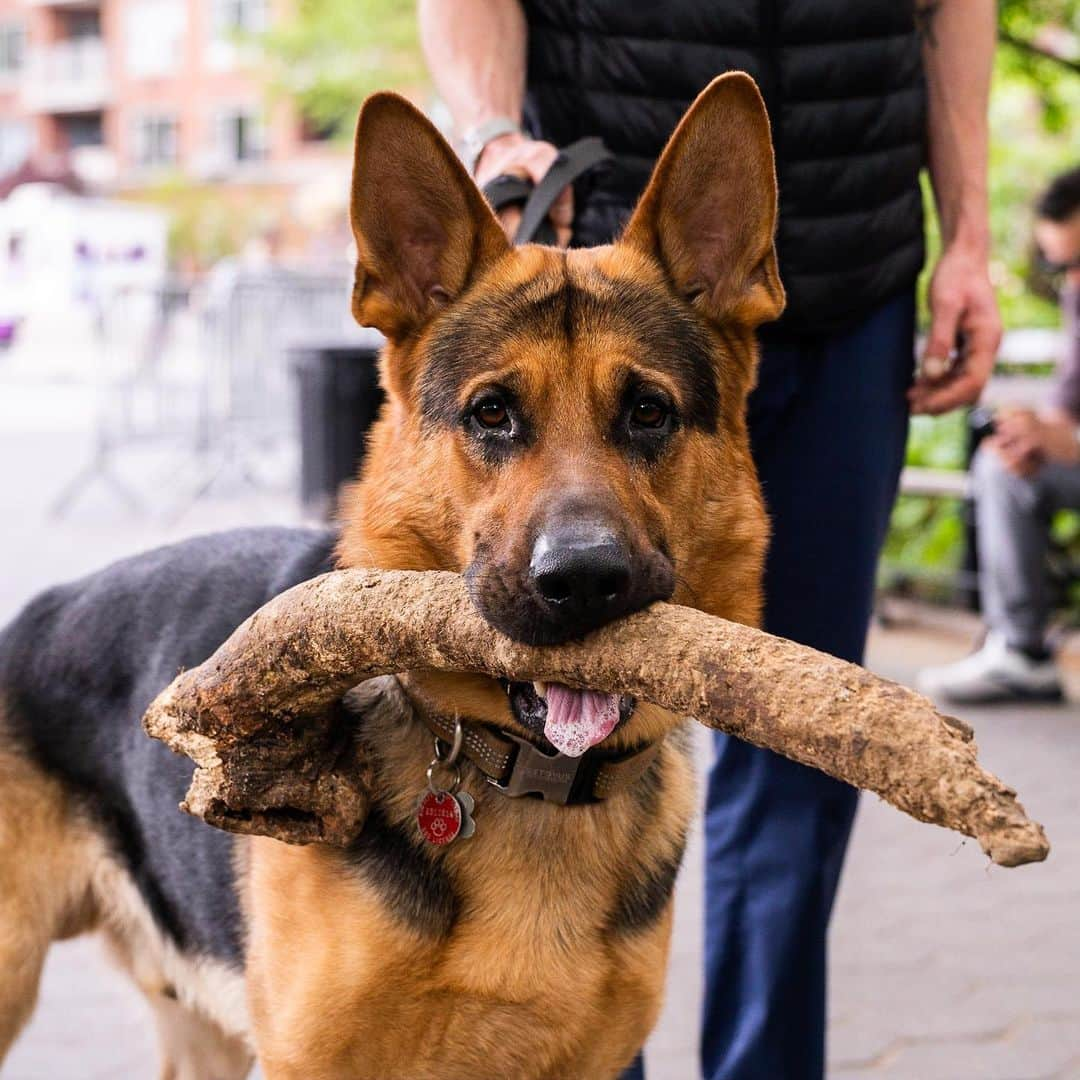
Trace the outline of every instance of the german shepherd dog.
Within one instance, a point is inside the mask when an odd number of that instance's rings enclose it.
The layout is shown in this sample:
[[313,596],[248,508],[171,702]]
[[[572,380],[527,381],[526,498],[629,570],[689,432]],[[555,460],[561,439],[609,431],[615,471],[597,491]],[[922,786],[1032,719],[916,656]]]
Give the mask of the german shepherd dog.
[[[192,766],[141,733],[141,713],[180,669],[200,663],[251,611],[285,588],[335,566],[461,571],[482,616],[511,638],[539,644],[568,641],[658,600],[671,600],[749,624],[758,620],[767,525],[743,418],[756,367],[755,327],[783,309],[773,243],[777,193],[768,121],[753,80],[733,73],[711,83],[680,122],[620,240],[588,251],[510,245],[480,194],[436,129],[400,97],[379,93],[365,104],[358,123],[351,211],[358,252],[353,313],[388,337],[380,372],[387,396],[359,481],[344,498],[339,531],[249,530],[197,539],[127,560],[35,598],[0,636],[0,1059],[31,1012],[49,943],[98,929],[153,1008],[168,1080],[240,1080],[257,1057],[268,1080],[604,1080],[626,1068],[658,1017],[670,934],[673,884],[694,802],[684,720],[654,706],[608,695],[459,674],[405,672],[394,685],[407,708],[365,720],[357,736],[375,769],[377,797],[361,835],[349,849],[230,837],[177,812]],[[560,803],[497,791],[470,761],[462,762],[461,786],[475,798],[475,836],[438,847],[422,839],[416,815],[434,745],[425,716],[459,716],[474,730],[599,766],[653,747],[647,769],[619,791]]]

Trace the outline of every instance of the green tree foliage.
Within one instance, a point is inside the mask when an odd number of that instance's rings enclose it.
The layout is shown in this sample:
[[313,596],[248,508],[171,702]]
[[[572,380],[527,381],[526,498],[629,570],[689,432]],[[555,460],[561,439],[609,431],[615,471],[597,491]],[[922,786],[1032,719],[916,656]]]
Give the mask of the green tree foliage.
[[406,89],[425,84],[426,76],[419,47],[415,0],[297,0],[293,15],[267,32],[262,39],[269,65],[270,90],[293,99],[310,122],[319,129],[331,129],[349,138],[360,102],[373,90],[391,88]]
[[1061,92],[1069,86],[1062,74],[1080,75],[1080,2],[1076,0],[999,0],[999,37],[1007,66],[1014,72],[1023,76],[1037,92],[1043,109],[1043,121],[1048,130],[1060,132],[1066,130],[1070,120],[1070,98]]
[[1003,0],[999,7],[1000,44],[997,54],[991,104],[990,194],[994,257],[993,276],[1007,326],[1057,325],[1057,306],[1032,292],[1030,287],[1032,203],[1054,175],[1080,162],[1080,0]]

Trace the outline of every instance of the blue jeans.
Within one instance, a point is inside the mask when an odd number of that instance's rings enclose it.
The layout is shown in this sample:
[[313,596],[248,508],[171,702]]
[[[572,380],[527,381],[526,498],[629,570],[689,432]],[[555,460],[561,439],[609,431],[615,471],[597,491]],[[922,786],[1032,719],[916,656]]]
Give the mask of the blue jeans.
[[[852,661],[861,662],[871,611],[876,564],[895,496],[906,441],[908,414],[905,394],[913,371],[914,299],[907,293],[880,307],[856,327],[833,337],[763,344],[759,383],[748,404],[752,447],[773,526],[765,580],[767,630]],[[857,802],[857,790],[765,750],[717,733],[706,803],[705,1001],[700,1054],[705,1080],[819,1080],[824,1075],[826,932]],[[624,1074],[624,1080],[642,1080],[640,1061]]]

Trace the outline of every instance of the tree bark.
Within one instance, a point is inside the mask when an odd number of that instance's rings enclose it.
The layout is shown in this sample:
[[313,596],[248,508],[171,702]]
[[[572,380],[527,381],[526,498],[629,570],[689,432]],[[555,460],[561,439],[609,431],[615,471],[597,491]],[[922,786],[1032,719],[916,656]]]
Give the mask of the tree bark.
[[824,653],[691,609],[662,603],[594,632],[584,642],[538,648],[515,643],[492,629],[472,606],[464,580],[455,574],[350,570],[327,574],[281,594],[253,615],[203,664],[180,675],[152,704],[145,717],[146,730],[199,764],[185,808],[224,828],[273,834],[287,840],[347,843],[358,831],[366,811],[369,777],[355,755],[339,703],[351,686],[376,675],[422,669],[480,672],[509,679],[557,681],[572,686],[634,695],[872,791],[913,817],[975,837],[992,860],[1007,867],[1045,859],[1049,849],[1042,827],[1027,818],[1013,790],[978,765],[971,728],[939,712],[919,694]]

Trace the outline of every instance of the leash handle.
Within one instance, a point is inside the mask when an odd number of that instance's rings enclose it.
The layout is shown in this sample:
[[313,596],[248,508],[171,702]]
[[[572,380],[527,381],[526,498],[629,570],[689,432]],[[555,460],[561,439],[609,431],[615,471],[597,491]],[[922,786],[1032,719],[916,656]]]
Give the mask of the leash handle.
[[[503,174],[490,181],[482,188],[482,192],[489,204],[496,213],[511,205],[526,206],[535,189],[533,184],[529,179],[510,174]],[[555,230],[545,215],[532,238],[535,242],[551,245],[556,243]],[[522,244],[520,227],[514,238],[514,244]]]
[[586,137],[560,150],[552,165],[535,186],[527,179],[508,174],[498,176],[483,187],[482,192],[496,213],[514,203],[523,203],[522,216],[513,241],[518,245],[531,242],[553,245],[556,241],[555,232],[548,217],[553,203],[564,188],[573,183],[592,168],[614,159],[599,137]]
[[484,197],[496,214],[507,207],[516,203],[524,204],[533,190],[533,185],[528,179],[511,174],[501,174],[488,182],[481,190]]

